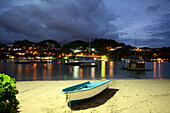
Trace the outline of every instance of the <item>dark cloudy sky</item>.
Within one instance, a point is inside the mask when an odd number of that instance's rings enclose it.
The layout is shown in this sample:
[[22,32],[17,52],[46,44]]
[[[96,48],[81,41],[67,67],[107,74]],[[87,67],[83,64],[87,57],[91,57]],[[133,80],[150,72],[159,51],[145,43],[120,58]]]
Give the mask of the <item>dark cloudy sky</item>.
[[76,40],[81,40],[88,41],[88,37],[95,38],[100,38],[113,39],[119,42],[123,42],[126,44],[134,45],[136,38],[137,42],[137,46],[160,47],[166,46],[170,46],[170,0],[0,0],[0,42],[12,42],[16,40],[21,40],[26,39],[37,42],[41,41],[45,39],[53,39],[61,43],[65,43]]

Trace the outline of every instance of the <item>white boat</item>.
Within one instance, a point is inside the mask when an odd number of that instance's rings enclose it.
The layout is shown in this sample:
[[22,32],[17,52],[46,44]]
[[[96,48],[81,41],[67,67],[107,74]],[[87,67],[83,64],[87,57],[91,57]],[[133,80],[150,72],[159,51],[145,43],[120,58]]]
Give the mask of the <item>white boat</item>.
[[100,82],[90,81],[76,85],[69,87],[66,88],[62,90],[62,94],[63,92],[66,96],[66,100],[67,102],[71,102],[71,104],[74,104],[82,101],[92,97],[100,93],[104,90],[110,86],[110,81],[112,80],[107,80]]
[[79,61],[75,59],[69,59],[68,61],[66,60],[64,64],[65,65],[79,65],[83,63],[84,62]]
[[80,62],[87,63],[96,63],[98,61],[94,60],[83,60]]

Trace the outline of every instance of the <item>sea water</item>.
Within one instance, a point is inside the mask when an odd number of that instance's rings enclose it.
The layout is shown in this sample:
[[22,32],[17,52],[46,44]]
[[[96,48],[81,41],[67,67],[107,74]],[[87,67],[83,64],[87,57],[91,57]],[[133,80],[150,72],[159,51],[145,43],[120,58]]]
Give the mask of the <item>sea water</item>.
[[97,63],[97,67],[84,67],[68,65],[64,65],[64,63],[60,61],[54,60],[56,61],[45,63],[41,63],[21,64],[17,64],[10,62],[0,62],[0,73],[4,73],[9,75],[13,78],[14,78],[18,81],[26,81],[47,80],[87,80],[99,79],[97,80],[106,79],[170,79],[170,63],[160,62],[161,63],[155,62],[146,62],[146,68],[151,68],[154,70],[150,71],[133,71],[123,70],[122,68],[125,64],[125,62],[121,62],[107,61],[109,62],[102,61],[98,61]]

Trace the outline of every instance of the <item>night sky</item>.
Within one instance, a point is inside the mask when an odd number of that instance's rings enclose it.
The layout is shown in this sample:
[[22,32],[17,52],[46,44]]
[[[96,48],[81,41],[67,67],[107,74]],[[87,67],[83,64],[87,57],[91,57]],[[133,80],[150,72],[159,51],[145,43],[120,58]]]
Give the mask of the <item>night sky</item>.
[[76,40],[81,40],[88,41],[89,37],[93,38],[99,38],[112,39],[127,44],[134,45],[136,40],[139,47],[143,46],[152,47],[164,47],[170,46],[170,0],[0,0],[0,42],[13,42],[16,40],[21,40],[26,39],[37,42],[48,39],[52,39],[57,41],[62,44],[70,42]]

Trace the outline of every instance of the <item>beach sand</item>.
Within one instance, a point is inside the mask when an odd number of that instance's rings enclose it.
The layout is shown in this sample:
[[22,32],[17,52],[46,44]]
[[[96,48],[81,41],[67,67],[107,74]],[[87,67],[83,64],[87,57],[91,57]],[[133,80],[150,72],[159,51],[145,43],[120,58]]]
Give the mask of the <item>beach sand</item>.
[[[69,86],[79,84],[88,80],[78,80],[58,81],[25,81],[17,82],[17,89],[20,91],[16,98],[20,101],[19,110],[22,113],[65,113],[70,110],[74,113],[170,113],[170,80],[155,80],[157,79],[138,80],[112,80],[109,88],[98,95],[84,102],[79,104],[73,105],[69,108],[65,99],[65,95],[61,93],[61,90]],[[100,80],[95,80],[98,81]]]

